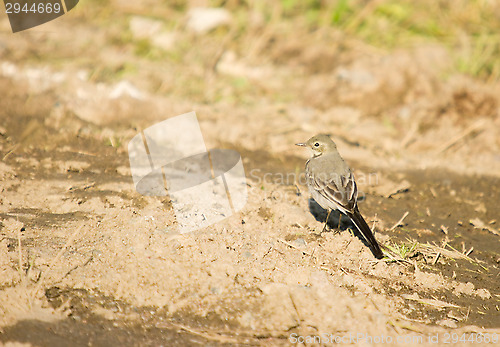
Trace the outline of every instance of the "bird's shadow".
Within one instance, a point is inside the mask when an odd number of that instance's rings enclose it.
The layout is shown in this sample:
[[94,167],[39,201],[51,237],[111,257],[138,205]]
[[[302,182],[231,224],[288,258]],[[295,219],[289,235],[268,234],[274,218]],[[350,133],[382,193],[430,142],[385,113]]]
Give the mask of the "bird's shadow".
[[[345,231],[346,229],[350,229],[356,237],[362,241],[364,245],[368,247],[368,243],[354,224],[349,217],[343,214],[338,210],[333,210],[330,214],[325,232],[332,231]],[[324,224],[328,214],[328,211],[324,209],[311,197],[309,200],[309,210],[316,220]],[[338,223],[340,218],[340,224]]]

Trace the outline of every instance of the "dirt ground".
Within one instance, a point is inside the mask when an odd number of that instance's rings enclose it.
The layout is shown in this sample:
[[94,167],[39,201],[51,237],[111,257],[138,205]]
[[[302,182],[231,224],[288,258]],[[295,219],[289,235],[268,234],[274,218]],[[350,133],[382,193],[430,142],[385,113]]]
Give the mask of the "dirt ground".
[[[453,52],[437,44],[425,44],[389,51],[373,48],[332,29],[310,32],[298,26],[295,32],[277,24],[265,27],[257,16],[248,30],[239,31],[235,24],[202,34],[191,31],[186,13],[174,12],[151,1],[156,11],[116,1],[101,7],[85,1],[69,14],[38,28],[12,35],[6,16],[0,18],[0,342],[9,345],[58,346],[158,345],[173,346],[206,345],[327,345],[331,343],[384,344],[396,341],[410,345],[428,345],[437,337],[441,343],[500,336],[500,85],[450,73],[449,60]],[[137,194],[130,173],[127,146],[131,138],[154,123],[195,110],[208,148],[233,148],[241,154],[247,178],[248,202],[241,211],[205,229],[186,234],[178,234],[170,199]],[[388,256],[377,261],[345,218],[338,228],[338,215],[330,219],[330,231],[319,235],[326,215],[314,204],[300,178],[309,152],[293,145],[319,133],[330,134],[355,173],[363,200],[358,205]]]

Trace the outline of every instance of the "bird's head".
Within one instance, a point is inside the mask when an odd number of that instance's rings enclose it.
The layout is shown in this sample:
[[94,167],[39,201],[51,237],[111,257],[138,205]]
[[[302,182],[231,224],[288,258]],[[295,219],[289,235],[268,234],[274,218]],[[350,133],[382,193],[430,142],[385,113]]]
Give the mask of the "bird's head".
[[306,143],[298,143],[295,145],[310,148],[313,152],[314,157],[320,156],[324,153],[332,152],[337,150],[336,144],[334,143],[328,135],[321,134],[311,137]]

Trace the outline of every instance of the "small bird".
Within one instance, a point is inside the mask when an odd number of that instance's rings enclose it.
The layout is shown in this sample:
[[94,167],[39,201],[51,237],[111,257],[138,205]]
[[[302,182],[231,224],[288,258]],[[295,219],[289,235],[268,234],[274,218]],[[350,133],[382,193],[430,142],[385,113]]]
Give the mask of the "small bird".
[[370,249],[374,256],[378,259],[383,258],[383,253],[370,228],[360,213],[357,204],[358,191],[354,176],[351,170],[340,155],[335,144],[329,136],[320,134],[312,137],[306,143],[298,143],[295,145],[312,148],[313,156],[306,163],[306,181],[310,192],[315,201],[328,212],[327,218],[322,233],[325,229],[332,209],[336,209],[348,216],[367,241]]

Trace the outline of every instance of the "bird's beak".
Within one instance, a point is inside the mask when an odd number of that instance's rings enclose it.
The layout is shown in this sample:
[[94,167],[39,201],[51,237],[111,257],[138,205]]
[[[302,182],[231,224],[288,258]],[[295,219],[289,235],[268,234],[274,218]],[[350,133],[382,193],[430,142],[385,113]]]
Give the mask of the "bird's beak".
[[295,145],[303,147],[307,146],[306,145],[306,143],[296,143]]

